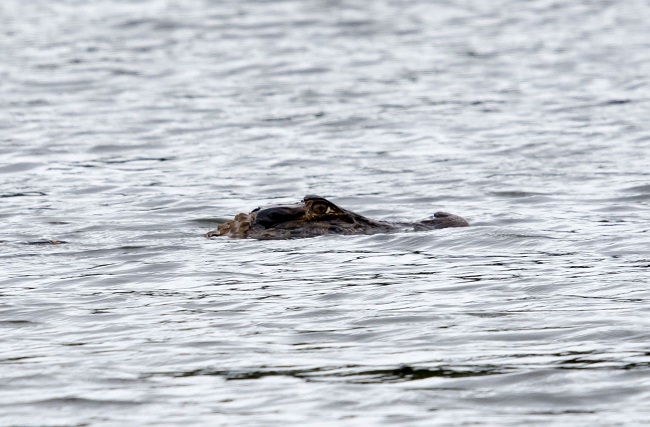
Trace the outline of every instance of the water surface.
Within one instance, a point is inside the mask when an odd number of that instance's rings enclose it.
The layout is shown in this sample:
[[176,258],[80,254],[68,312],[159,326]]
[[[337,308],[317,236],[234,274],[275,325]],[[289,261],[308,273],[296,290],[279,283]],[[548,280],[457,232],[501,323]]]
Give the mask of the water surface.
[[[649,200],[650,10],[644,1],[522,2],[384,0],[367,3],[348,1],[16,1],[0,4],[0,219],[0,424],[8,426],[257,425],[636,425],[650,423]],[[466,217],[473,227],[426,232],[271,241],[205,239],[204,234],[232,216],[262,205],[297,201],[307,194],[318,194],[356,212],[378,219],[417,220],[443,209]]]

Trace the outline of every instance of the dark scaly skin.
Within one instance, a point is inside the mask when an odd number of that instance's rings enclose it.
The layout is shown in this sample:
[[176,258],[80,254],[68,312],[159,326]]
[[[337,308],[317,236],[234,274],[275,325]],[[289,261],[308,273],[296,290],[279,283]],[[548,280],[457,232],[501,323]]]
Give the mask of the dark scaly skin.
[[347,235],[389,233],[403,231],[421,231],[452,227],[465,227],[469,225],[466,220],[458,216],[443,212],[437,212],[431,218],[413,223],[407,223],[380,221],[369,219],[363,216],[341,208],[324,198],[313,195],[306,195],[301,204],[285,206],[274,206],[266,208],[257,208],[248,214],[240,213],[233,219],[219,226],[217,230],[208,232],[206,237],[221,236],[227,236],[233,238],[282,239],[312,237],[331,234],[340,235]]

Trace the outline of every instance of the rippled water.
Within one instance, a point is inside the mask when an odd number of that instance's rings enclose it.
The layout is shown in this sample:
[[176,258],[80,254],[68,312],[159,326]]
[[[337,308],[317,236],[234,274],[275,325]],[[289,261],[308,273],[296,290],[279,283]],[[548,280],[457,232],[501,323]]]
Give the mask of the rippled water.
[[[4,426],[215,425],[625,425],[650,423],[649,203],[650,199],[650,9],[645,1],[334,1],[142,1],[6,0],[0,4],[0,219],[0,424]],[[336,236],[280,241],[206,239],[203,234],[236,214],[263,205],[297,201],[310,192],[328,197],[341,206],[378,219],[417,220],[441,209],[467,217],[472,228],[369,236]]]

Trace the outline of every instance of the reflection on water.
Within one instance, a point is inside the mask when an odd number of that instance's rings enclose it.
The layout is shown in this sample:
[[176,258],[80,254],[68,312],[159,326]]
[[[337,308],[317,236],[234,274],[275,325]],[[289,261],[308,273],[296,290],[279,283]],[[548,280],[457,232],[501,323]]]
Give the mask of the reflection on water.
[[[307,425],[403,425],[646,424],[650,357],[647,275],[650,259],[647,242],[650,189],[648,182],[648,10],[642,2],[464,2],[378,1],[368,5],[352,2],[236,1],[7,1],[0,5],[0,263],[0,425]],[[361,236],[333,236],[281,241],[205,239],[205,233],[237,214],[260,206],[295,202],[307,194],[319,194],[363,216],[393,221],[415,221],[442,210],[459,214],[473,224],[470,228]]]
[[311,370],[286,370],[282,371],[274,370],[243,372],[234,372],[203,369],[189,372],[171,373],[161,373],[155,375],[169,375],[179,377],[191,377],[205,375],[220,376],[228,380],[245,380],[258,379],[270,376],[285,376],[297,378],[307,381],[330,381],[340,379],[346,382],[360,384],[386,383],[408,381],[414,381],[434,377],[458,378],[502,373],[490,368],[469,367],[464,370],[458,370],[446,368],[428,369],[414,368],[407,365],[404,365],[390,369],[359,370],[359,367],[348,366],[340,368],[324,369],[318,368]]

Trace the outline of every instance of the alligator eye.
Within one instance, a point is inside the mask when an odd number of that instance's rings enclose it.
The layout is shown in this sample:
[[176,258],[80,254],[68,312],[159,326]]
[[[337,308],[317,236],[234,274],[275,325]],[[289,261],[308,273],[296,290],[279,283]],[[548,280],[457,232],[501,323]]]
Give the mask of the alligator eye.
[[312,205],[312,211],[315,213],[320,215],[328,213],[328,211],[332,211],[331,210],[326,204],[320,203],[316,203]]

